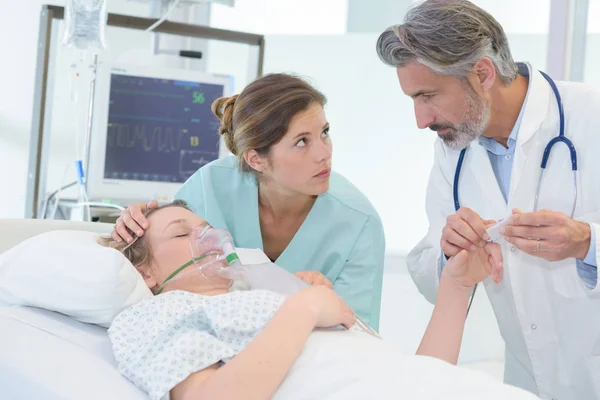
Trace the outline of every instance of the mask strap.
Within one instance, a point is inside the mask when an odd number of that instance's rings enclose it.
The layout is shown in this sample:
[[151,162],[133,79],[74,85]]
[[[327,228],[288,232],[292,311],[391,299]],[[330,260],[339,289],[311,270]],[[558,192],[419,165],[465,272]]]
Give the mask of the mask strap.
[[201,260],[206,257],[211,255],[213,254],[205,254],[203,255],[192,259],[180,267],[167,277],[156,294],[158,294],[157,295],[161,293],[164,287],[164,285],[172,279],[183,270],[193,264],[197,261]]

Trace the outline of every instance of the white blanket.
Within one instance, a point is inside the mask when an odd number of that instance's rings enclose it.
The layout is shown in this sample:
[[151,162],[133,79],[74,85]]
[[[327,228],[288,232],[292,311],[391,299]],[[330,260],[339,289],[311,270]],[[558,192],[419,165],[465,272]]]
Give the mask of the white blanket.
[[537,399],[538,397],[528,392],[501,383],[486,374],[454,366],[434,358],[404,354],[398,349],[384,342],[361,332],[318,331],[312,334],[303,352],[277,393],[273,400],[297,400],[320,399],[329,400],[372,399],[383,400],[387,399],[434,400],[444,399],[479,400],[483,399],[490,400],[502,399],[519,400]]

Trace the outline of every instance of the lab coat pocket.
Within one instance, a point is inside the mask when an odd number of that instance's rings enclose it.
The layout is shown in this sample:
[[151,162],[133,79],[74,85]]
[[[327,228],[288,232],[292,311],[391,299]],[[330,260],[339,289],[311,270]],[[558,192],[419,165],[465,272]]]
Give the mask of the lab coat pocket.
[[587,290],[584,282],[577,270],[576,262],[573,258],[560,261],[554,262],[549,265],[551,272],[553,286],[557,294],[565,298],[578,298],[587,296]]

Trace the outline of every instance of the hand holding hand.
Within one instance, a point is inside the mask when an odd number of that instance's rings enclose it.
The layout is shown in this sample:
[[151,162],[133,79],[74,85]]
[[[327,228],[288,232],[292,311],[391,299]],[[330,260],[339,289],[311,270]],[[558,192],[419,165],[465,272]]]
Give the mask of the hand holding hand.
[[475,285],[491,275],[494,283],[500,283],[503,276],[503,267],[501,249],[500,244],[489,242],[484,247],[473,252],[468,252],[464,249],[456,255],[450,258],[444,268],[443,273],[454,281],[460,288],[470,289]]
[[483,220],[479,215],[469,208],[464,207],[459,209],[457,213],[452,215],[447,218],[447,222],[442,231],[441,243],[441,249],[447,257],[456,256],[462,249],[473,252],[484,247],[490,238],[486,231],[487,227],[495,222]]

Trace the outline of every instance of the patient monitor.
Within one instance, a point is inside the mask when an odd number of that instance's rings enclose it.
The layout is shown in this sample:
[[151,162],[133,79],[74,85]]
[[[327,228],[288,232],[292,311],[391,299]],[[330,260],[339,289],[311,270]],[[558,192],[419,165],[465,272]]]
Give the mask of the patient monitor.
[[99,63],[97,68],[87,182],[87,193],[90,200],[123,205],[155,198],[159,203],[170,202],[182,183],[201,167],[227,153],[218,132],[219,120],[211,113],[211,103],[218,98],[231,95],[232,85],[230,77],[187,70],[172,70]]

